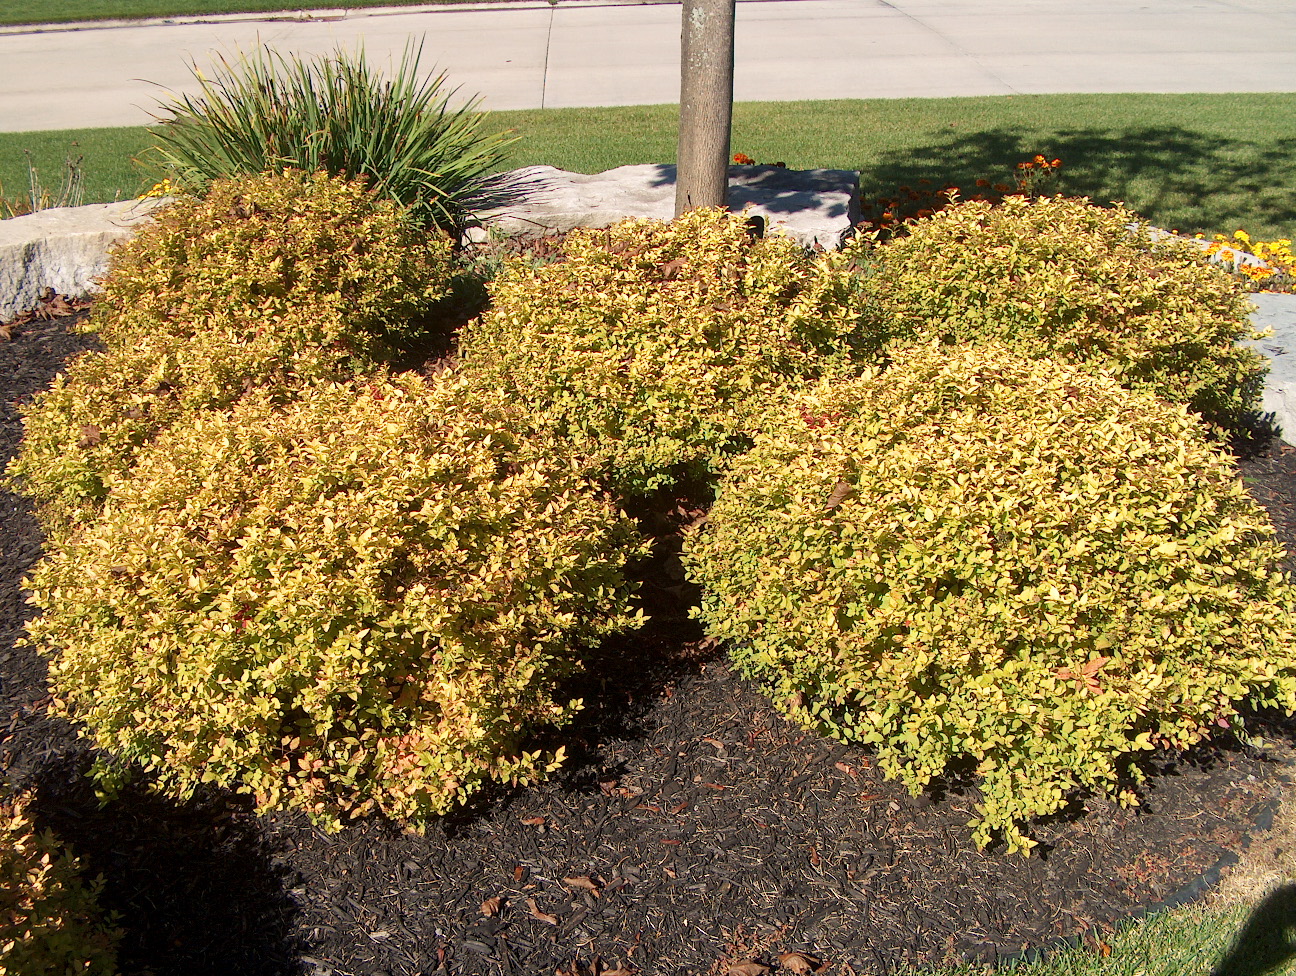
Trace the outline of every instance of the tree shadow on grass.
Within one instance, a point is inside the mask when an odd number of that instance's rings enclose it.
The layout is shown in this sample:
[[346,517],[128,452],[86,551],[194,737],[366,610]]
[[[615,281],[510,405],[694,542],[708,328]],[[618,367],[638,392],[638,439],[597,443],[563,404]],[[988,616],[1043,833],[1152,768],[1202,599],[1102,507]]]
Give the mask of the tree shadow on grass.
[[1251,913],[1227,954],[1212,971],[1211,976],[1264,976],[1281,971],[1280,967],[1296,958],[1296,884],[1287,884],[1278,888],[1261,901]]
[[1296,225],[1296,138],[1285,138],[1263,145],[1217,137],[1169,125],[1107,130],[1060,130],[1037,146],[1017,129],[1003,128],[936,138],[926,144],[883,154],[878,162],[861,170],[861,192],[866,199],[924,179],[958,185],[964,197],[974,194],[977,178],[1012,184],[1016,164],[1039,154],[1063,160],[1059,190],[1069,195],[1087,196],[1102,205],[1120,200],[1155,224],[1186,233],[1230,232],[1242,225],[1254,234],[1290,236]]

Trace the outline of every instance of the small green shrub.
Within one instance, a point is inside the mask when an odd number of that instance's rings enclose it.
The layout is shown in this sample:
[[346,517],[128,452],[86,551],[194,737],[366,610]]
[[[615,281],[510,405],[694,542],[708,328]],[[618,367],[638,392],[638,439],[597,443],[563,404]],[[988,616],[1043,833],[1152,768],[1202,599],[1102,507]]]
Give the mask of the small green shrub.
[[116,949],[121,933],[112,927],[112,919],[100,911],[97,899],[103,882],[83,883],[77,860],[68,853],[49,832],[37,832],[22,798],[0,803],[0,976],[116,976]]
[[415,315],[448,292],[451,271],[449,242],[414,229],[392,204],[376,200],[360,185],[292,171],[216,183],[205,199],[187,197],[163,210],[156,221],[114,251],[111,268],[88,328],[98,331],[106,350],[82,356],[24,409],[26,428],[23,450],[8,470],[25,492],[42,502],[73,506],[100,502],[112,481],[128,471],[137,450],[169,425],[194,410],[227,406],[252,387],[271,387],[283,395],[305,380],[342,377],[369,368],[410,339]]
[[973,760],[983,796],[972,836],[983,846],[1000,830],[1011,848],[1029,849],[1024,822],[1059,810],[1078,790],[1100,791],[1134,803],[1121,771],[1136,753],[1159,746],[1188,747],[1233,718],[1240,699],[1296,708],[1291,585],[1273,569],[1281,554],[1268,523],[1195,417],[1182,408],[1075,367],[1022,358],[999,344],[901,349],[888,371],[787,396],[765,419],[751,451],[734,462],[703,527],[686,539],[684,562],[705,593],[700,613],[711,635],[731,641],[735,663],[744,673],[769,685],[775,704],[799,722],[845,741],[873,744],[883,770],[916,792],[959,760]]
[[653,490],[684,468],[695,474],[716,470],[760,391],[847,367],[851,358],[869,352],[853,299],[859,281],[839,254],[810,257],[791,240],[780,237],[752,239],[741,215],[698,209],[670,223],[634,219],[605,230],[573,232],[563,245],[564,260],[542,267],[515,262],[492,284],[493,309],[463,332],[461,348],[465,373],[484,387],[499,389],[530,406],[535,424],[570,440],[619,490],[636,495]]
[[560,682],[576,666],[581,645],[637,622],[621,567],[641,549],[632,523],[553,456],[552,448],[514,439],[519,411],[484,397],[470,398],[453,378],[431,390],[408,378],[367,387],[315,385],[283,407],[262,395],[248,396],[230,411],[195,414],[143,450],[131,475],[118,483],[100,517],[37,567],[29,584],[45,614],[30,625],[30,640],[50,655],[50,683],[61,712],[84,724],[97,745],[159,774],[162,785],[182,797],[201,780],[251,793],[261,809],[302,809],[326,826],[373,809],[415,825],[461,801],[488,780],[525,781],[545,773],[560,757],[521,750],[525,736],[539,725],[563,723],[580,704],[554,698]]
[[448,105],[458,92],[447,89],[445,73],[430,79],[419,78],[420,48],[410,47],[390,80],[371,67],[362,50],[354,54],[342,51],[309,63],[264,48],[240,57],[237,67],[224,62],[209,76],[193,67],[201,94],[176,97],[157,118],[155,154],[162,172],[183,186],[200,191],[216,179],[290,167],[342,177],[366,179],[378,195],[401,204],[419,224],[457,232],[475,198],[504,159],[514,139],[504,134],[484,134],[476,100],[452,111]]
[[904,233],[877,249],[868,291],[890,335],[903,342],[941,336],[967,341],[1000,340],[1035,355],[1059,358],[1108,370],[1126,387],[1150,390],[1189,407],[1211,421],[1229,428],[1257,404],[1265,370],[1263,356],[1234,344],[1251,336],[1246,295],[1228,275],[1208,265],[1195,245],[1168,238],[1152,239],[1145,224],[1131,229],[1137,218],[1123,208],[1101,208],[1081,199],[1008,197],[996,205],[983,201],[965,202],[904,226]]

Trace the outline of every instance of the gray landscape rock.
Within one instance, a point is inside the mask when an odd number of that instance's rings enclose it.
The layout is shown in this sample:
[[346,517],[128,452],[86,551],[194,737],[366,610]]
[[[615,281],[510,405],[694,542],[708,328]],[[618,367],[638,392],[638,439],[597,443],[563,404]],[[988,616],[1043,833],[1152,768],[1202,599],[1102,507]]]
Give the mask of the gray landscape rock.
[[52,208],[25,216],[0,221],[0,322],[4,322],[35,306],[45,288],[53,288],[56,293],[70,297],[83,297],[97,290],[96,280],[107,271],[108,253],[112,245],[133,233],[133,227],[152,213],[167,198],[152,198],[70,208]]
[[[476,212],[481,226],[470,231],[470,239],[481,240],[491,233],[506,236],[541,236],[582,227],[604,227],[630,217],[670,220],[674,213],[676,170],[675,165],[628,165],[589,176],[546,166],[532,166],[502,175],[485,207]],[[858,199],[858,172],[842,170],[789,170],[779,166],[731,166],[729,170],[729,208],[735,212],[747,208],[766,219],[768,233],[782,232],[805,246],[837,247],[860,217]]]
[[1246,341],[1242,343],[1257,349],[1270,360],[1270,371],[1266,379],[1261,408],[1264,413],[1271,413],[1283,439],[1289,443],[1296,443],[1296,295],[1277,293],[1257,293],[1249,297],[1256,307],[1251,317],[1252,324],[1258,330],[1272,330],[1272,336],[1264,339]]

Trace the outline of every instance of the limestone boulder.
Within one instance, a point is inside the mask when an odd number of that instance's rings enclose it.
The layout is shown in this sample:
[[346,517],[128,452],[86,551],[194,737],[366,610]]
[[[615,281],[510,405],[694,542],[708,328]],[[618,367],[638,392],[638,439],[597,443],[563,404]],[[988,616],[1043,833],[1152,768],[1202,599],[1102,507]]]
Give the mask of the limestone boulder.
[[[605,227],[630,217],[672,219],[675,200],[676,166],[649,164],[625,166],[591,175],[568,172],[549,166],[532,166],[501,175],[477,213],[478,226],[468,233],[471,240],[483,240],[488,234],[536,236],[564,232],[579,227]],[[729,170],[729,208],[737,212],[745,209],[766,219],[768,232],[783,232],[805,246],[837,247],[860,218],[858,198],[858,172],[842,170],[790,170],[779,166],[732,166]]]
[[1269,361],[1270,370],[1266,378],[1260,409],[1263,413],[1272,414],[1275,426],[1279,428],[1282,438],[1289,443],[1296,443],[1296,295],[1277,293],[1259,293],[1249,296],[1255,307],[1250,323],[1259,331],[1270,331],[1271,335],[1263,339],[1242,342],[1261,352]]
[[148,219],[153,211],[166,202],[166,197],[69,208],[55,208],[0,221],[0,322],[5,322],[36,305],[44,289],[51,288],[58,294],[70,297],[83,297],[97,290],[97,280],[107,271],[109,251],[114,244],[131,235],[138,222]]

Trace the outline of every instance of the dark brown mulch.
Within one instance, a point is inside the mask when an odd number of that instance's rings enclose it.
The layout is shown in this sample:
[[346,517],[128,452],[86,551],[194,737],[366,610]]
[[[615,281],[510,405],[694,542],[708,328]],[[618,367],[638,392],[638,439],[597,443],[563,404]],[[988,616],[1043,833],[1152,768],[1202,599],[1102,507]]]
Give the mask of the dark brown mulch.
[[[321,974],[584,974],[624,968],[658,975],[724,973],[722,960],[775,960],[794,949],[824,960],[826,974],[883,974],[900,961],[923,963],[994,954],[1106,927],[1142,906],[1168,899],[1241,845],[1259,809],[1272,801],[1282,780],[1277,760],[1228,736],[1183,756],[1157,755],[1142,807],[1128,811],[1091,799],[1036,827],[1041,849],[1029,859],[973,848],[967,836],[977,792],[956,780],[916,799],[880,777],[866,752],[826,742],[790,726],[700,638],[667,571],[652,594],[657,618],[647,631],[599,649],[581,688],[587,712],[565,735],[573,757],[551,782],[529,789],[497,789],[420,837],[374,819],[328,837],[293,816],[254,817],[239,799],[212,792],[182,806],[136,789],[101,808],[81,775],[92,757],[67,723],[47,717],[43,662],[13,642],[27,613],[17,582],[40,553],[40,536],[24,500],[0,494],[0,767],[12,786],[36,789],[39,822],[56,830],[106,882],[105,903],[122,915],[124,973],[160,976]],[[12,452],[21,433],[13,403],[47,384],[64,359],[88,345],[62,322],[25,322],[0,349],[0,456]],[[1296,551],[1296,449],[1275,441],[1240,468],[1290,548]],[[1255,723],[1283,744],[1294,740],[1285,722],[1259,717]]]

